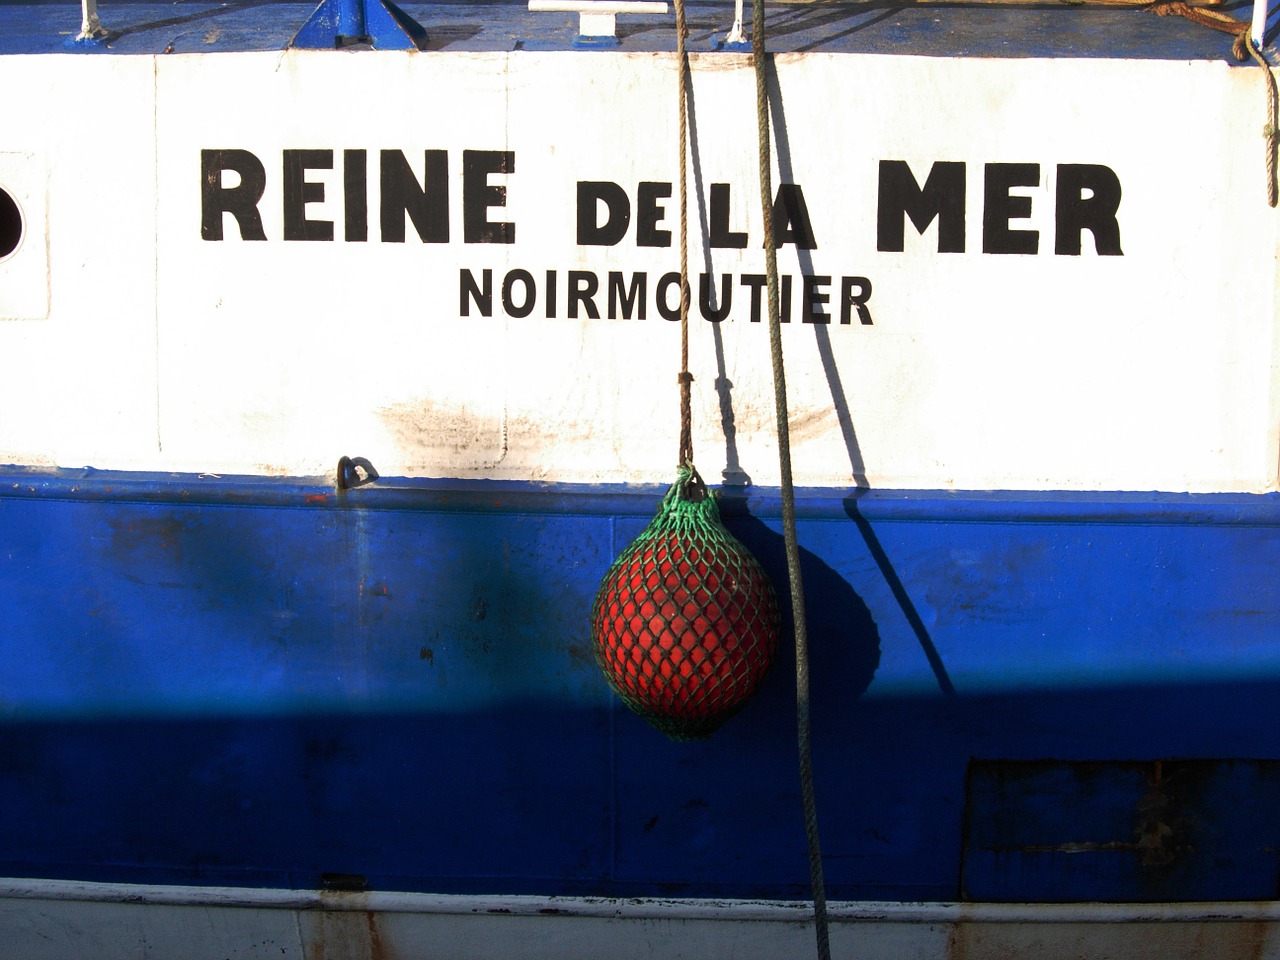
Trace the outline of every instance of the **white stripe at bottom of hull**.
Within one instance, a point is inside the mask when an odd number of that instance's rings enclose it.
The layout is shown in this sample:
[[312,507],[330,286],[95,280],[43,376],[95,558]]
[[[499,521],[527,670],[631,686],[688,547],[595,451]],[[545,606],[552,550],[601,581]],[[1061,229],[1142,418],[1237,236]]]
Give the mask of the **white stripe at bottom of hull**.
[[[387,892],[342,892],[216,887],[135,885],[12,879],[0,881],[0,960],[115,960],[119,958],[296,958],[425,960],[429,958],[554,958],[558,960],[654,960],[689,957],[796,958],[814,954],[811,905],[781,901],[570,898],[519,896],[456,896]],[[830,904],[832,956],[872,960],[972,958],[1052,960],[1056,958],[1280,958],[1280,901],[1222,903],[1052,904],[842,902]]]

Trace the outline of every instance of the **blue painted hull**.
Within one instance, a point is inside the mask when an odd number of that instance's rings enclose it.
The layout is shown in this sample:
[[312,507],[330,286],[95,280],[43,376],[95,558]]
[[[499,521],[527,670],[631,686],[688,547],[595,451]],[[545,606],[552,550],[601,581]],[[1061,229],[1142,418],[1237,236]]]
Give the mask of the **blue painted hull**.
[[[805,899],[809,882],[794,748],[793,665],[786,650],[749,708],[707,741],[673,744],[616,703],[594,666],[586,617],[600,575],[656,508],[659,489],[390,480],[340,493],[312,482],[8,470],[0,494],[0,592],[5,604],[0,710],[0,875],[146,883],[518,894]],[[1280,557],[1280,497],[1269,495],[948,494],[802,490],[798,519],[813,643],[814,762],[829,895],[846,900],[1209,900],[1274,898],[1280,821],[1276,570]],[[725,496],[725,521],[784,584],[776,498],[753,491]]]

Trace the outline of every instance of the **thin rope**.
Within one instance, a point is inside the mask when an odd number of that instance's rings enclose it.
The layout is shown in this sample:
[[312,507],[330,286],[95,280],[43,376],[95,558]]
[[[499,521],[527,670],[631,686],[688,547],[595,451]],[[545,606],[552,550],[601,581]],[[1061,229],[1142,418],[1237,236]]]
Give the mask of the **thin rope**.
[[1266,142],[1266,153],[1267,189],[1269,206],[1273,208],[1277,206],[1277,181],[1276,176],[1278,131],[1277,126],[1277,108],[1280,101],[1275,77],[1268,63],[1252,42],[1246,31],[1242,38],[1244,46],[1255,61],[1263,70],[1268,82],[1268,101],[1267,122],[1264,127],[1264,135]]
[[829,936],[825,885],[812,772],[808,644],[803,585],[800,568],[789,438],[789,422],[780,328],[777,261],[773,225],[769,110],[767,96],[767,63],[763,0],[753,0],[753,62],[755,70],[760,194],[764,225],[771,358],[773,371],[781,485],[783,529],[791,594],[796,655],[797,737],[802,797],[815,917],[817,954],[820,960],[830,960]]
[[688,320],[690,297],[688,262],[687,146],[688,132],[687,100],[688,58],[686,48],[687,27],[684,0],[675,0],[677,27],[677,57],[679,73],[679,198],[680,220],[680,290],[681,368],[678,378],[680,389],[680,433],[678,466],[693,466],[693,455],[691,420],[691,383],[693,378],[689,371]]
[[1268,205],[1273,208],[1277,206],[1277,142],[1280,137],[1278,129],[1277,110],[1280,100],[1274,75],[1269,65],[1251,40],[1252,24],[1240,21],[1226,12],[1188,4],[1182,0],[1163,0],[1150,6],[1150,10],[1160,16],[1181,16],[1195,23],[1233,36],[1232,56],[1243,63],[1250,56],[1265,72],[1268,85],[1268,102],[1267,121],[1264,128]]

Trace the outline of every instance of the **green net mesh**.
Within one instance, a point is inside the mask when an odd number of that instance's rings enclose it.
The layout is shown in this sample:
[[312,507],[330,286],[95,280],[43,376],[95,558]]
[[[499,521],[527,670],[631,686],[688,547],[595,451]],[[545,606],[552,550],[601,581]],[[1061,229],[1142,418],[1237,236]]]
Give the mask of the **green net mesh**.
[[592,633],[597,660],[609,684],[627,706],[673,739],[693,739],[708,736],[741,708],[764,680],[777,648],[778,610],[774,591],[757,559],[721,524],[717,502],[692,467],[684,467],[666,495],[654,519],[614,563],[601,582],[592,609]]

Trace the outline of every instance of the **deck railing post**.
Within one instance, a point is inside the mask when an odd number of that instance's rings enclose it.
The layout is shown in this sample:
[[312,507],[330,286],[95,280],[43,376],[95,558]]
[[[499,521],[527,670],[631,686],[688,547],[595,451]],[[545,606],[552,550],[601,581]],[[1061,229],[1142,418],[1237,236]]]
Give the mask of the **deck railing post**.
[[101,25],[98,13],[96,0],[82,0],[82,24],[80,33],[76,37],[77,41],[95,40],[105,36],[107,31]]
[[1269,0],[1254,0],[1250,33],[1250,38],[1257,51],[1262,52],[1264,47],[1267,24],[1269,13]]

